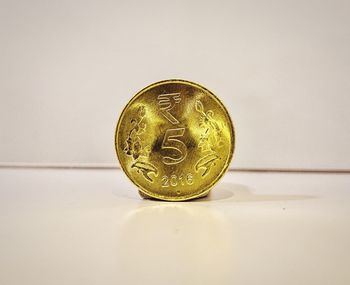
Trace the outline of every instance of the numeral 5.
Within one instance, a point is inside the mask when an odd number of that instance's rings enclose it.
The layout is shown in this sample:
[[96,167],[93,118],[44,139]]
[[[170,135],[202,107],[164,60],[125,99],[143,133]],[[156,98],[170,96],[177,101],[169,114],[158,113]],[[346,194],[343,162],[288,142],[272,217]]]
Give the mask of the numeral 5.
[[172,165],[177,164],[181,162],[186,158],[187,154],[187,149],[186,145],[180,140],[176,138],[178,138],[183,136],[185,131],[185,128],[177,128],[175,129],[168,129],[165,134],[161,148],[164,150],[172,150],[176,151],[179,155],[174,155],[174,157],[168,156],[163,156],[163,163],[167,165]]

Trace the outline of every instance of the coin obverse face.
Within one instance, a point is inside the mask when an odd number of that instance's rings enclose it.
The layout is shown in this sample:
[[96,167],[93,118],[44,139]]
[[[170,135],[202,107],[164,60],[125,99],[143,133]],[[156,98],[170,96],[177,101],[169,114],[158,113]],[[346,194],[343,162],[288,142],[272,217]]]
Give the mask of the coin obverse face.
[[151,85],[143,89],[132,98],[122,112],[117,125],[115,137],[115,147],[120,164],[125,173],[138,188],[143,196],[170,201],[182,201],[205,196],[226,171],[232,158],[235,140],[233,125],[227,110],[215,95],[205,88],[195,83],[182,80],[166,80]]

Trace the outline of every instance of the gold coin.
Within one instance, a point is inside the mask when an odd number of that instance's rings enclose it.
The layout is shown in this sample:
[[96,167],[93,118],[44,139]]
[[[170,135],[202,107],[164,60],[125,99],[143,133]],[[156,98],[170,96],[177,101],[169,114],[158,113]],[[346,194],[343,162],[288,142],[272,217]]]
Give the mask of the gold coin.
[[221,102],[212,92],[196,83],[177,79],[157,82],[141,90],[128,103],[121,114],[116,128],[115,139],[116,153],[123,171],[138,188],[142,196],[171,201],[182,201],[205,196],[225,173],[233,156],[235,137],[233,125],[227,110]]

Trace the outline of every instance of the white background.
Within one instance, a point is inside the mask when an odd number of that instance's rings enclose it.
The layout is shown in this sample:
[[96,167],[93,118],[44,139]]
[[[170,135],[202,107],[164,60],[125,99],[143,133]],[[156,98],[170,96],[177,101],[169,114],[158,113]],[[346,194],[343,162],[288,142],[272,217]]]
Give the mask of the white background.
[[114,130],[117,119],[124,105],[140,89],[153,82],[170,78],[182,78],[200,83],[214,92],[224,101],[235,123],[237,134],[237,148],[232,166],[237,168],[330,169],[350,169],[349,133],[350,49],[350,5],[348,1],[257,1],[12,1],[0,0],[0,163],[74,164],[79,163],[116,164],[114,148]]

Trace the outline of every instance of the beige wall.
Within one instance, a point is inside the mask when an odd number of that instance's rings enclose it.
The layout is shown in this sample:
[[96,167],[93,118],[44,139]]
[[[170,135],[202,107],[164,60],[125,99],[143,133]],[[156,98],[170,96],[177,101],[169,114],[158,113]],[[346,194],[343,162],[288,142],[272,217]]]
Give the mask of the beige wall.
[[170,78],[182,78],[198,82],[215,92],[226,104],[236,124],[237,146],[233,167],[262,168],[291,168],[350,169],[350,128],[350,79],[350,5],[348,1],[270,1],[33,1],[0,1],[0,163],[115,163],[113,140],[115,123],[122,108],[136,91],[155,81]]

